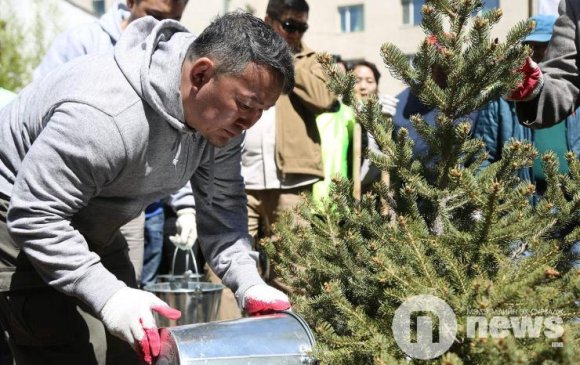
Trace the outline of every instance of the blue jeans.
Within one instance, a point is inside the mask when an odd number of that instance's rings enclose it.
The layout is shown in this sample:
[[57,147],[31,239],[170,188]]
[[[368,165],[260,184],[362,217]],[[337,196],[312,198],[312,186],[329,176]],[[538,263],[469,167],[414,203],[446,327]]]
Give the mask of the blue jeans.
[[144,257],[143,268],[141,278],[141,286],[154,283],[161,263],[163,242],[163,230],[165,218],[163,211],[160,212],[160,213],[146,219],[145,224],[145,236]]

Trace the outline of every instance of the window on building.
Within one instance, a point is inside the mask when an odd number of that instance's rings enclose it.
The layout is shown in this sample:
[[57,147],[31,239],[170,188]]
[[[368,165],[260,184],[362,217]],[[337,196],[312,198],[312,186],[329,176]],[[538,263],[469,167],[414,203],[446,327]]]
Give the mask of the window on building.
[[93,0],[93,9],[96,15],[97,14],[99,16],[105,13],[105,1],[103,0]]
[[499,8],[500,6],[500,1],[498,0],[484,0],[483,11],[486,11],[495,8]]
[[344,6],[338,8],[340,19],[340,28],[342,33],[346,33],[364,31],[364,5],[354,5],[352,6]]
[[[421,9],[425,2],[425,0],[402,0],[403,18],[403,24],[408,25],[420,25],[422,21],[422,16]],[[500,0],[484,0],[482,11],[487,11],[491,9],[500,7]]]
[[403,24],[408,25],[420,25],[422,21],[421,9],[425,2],[425,0],[402,0],[403,16]]
[[498,0],[484,0],[483,3],[483,5],[479,12],[474,12],[473,16],[477,15],[481,15],[483,13],[495,8],[499,8],[500,6],[500,1]]

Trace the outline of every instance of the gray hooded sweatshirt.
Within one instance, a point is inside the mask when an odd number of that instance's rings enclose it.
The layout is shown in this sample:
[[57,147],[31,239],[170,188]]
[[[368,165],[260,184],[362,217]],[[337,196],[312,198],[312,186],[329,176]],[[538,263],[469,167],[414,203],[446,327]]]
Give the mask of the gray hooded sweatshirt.
[[[242,135],[221,148],[213,147],[200,134],[186,126],[180,92],[181,69],[187,49],[195,37],[177,22],[170,20],[159,22],[149,16],[131,23],[116,46],[114,55],[91,55],[74,60],[24,89],[16,100],[0,111],[0,195],[11,197],[7,218],[8,228],[14,243],[0,242],[0,290],[34,287],[42,281],[69,295],[77,297],[98,313],[111,295],[124,286],[103,264],[124,249],[113,244],[118,228],[136,216],[150,203],[179,189],[190,179],[197,205],[198,234],[203,252],[210,266],[235,293],[239,300],[249,287],[263,282],[258,273],[247,230],[246,199],[240,169]],[[15,256],[10,253],[21,248],[26,255]]]

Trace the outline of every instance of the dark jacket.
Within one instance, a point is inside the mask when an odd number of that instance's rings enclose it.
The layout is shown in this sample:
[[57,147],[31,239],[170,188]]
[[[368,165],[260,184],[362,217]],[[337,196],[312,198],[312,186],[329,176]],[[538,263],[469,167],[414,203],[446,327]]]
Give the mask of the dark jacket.
[[580,41],[580,0],[565,0],[560,3],[559,11],[560,16],[556,21],[549,47],[544,60],[540,65],[544,78],[544,86],[538,97],[528,102],[518,102],[516,106],[519,119],[522,123],[533,128],[546,128],[565,120],[567,116],[571,115],[580,105],[580,76],[579,71],[580,57],[579,53]]

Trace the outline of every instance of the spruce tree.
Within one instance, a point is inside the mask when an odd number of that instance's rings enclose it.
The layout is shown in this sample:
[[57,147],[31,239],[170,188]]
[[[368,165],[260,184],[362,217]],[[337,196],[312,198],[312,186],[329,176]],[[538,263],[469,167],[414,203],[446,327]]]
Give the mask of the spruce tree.
[[[419,115],[411,117],[415,128],[429,146],[429,158],[414,158],[407,130],[401,129],[394,133],[391,118],[382,116],[379,102],[375,98],[356,106],[357,118],[376,139],[381,153],[367,152],[371,162],[390,175],[390,185],[380,182],[358,201],[352,196],[352,181],[337,180],[326,203],[321,206],[308,202],[286,216],[275,226],[276,237],[263,243],[282,282],[292,289],[291,297],[294,310],[302,315],[314,330],[317,341],[315,356],[324,364],[398,364],[421,363],[454,364],[578,364],[578,300],[580,292],[580,272],[571,267],[567,249],[580,238],[580,161],[572,152],[567,156],[569,175],[558,174],[557,160],[552,152],[542,156],[548,184],[546,194],[536,203],[533,198],[535,187],[517,177],[517,170],[531,165],[537,153],[530,143],[514,140],[504,146],[501,160],[482,170],[480,166],[486,157],[484,143],[470,136],[471,122],[466,115],[512,89],[521,80],[517,70],[530,51],[520,43],[533,25],[526,21],[516,24],[503,42],[490,38],[490,31],[503,15],[499,8],[481,14],[482,2],[478,0],[427,0],[422,9],[424,38],[411,65],[398,48],[388,42],[381,47],[381,54],[392,75],[408,84],[421,101],[439,109],[435,127],[430,126]],[[395,341],[392,328],[395,312],[405,300],[416,295],[433,295],[446,302],[456,315],[458,324],[453,343],[445,354],[432,360],[417,360],[405,353]],[[512,328],[507,337],[469,336],[466,331],[466,317],[475,313],[487,319],[502,314],[517,318],[532,314],[536,316],[555,316],[562,319],[563,331],[554,338],[543,336],[517,338]],[[322,54],[319,60],[330,76],[329,87],[348,104],[354,104],[352,92],[353,76],[338,73],[329,56]],[[446,83],[442,85],[432,78],[434,67],[446,74]]]

